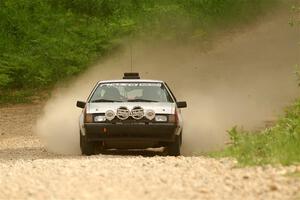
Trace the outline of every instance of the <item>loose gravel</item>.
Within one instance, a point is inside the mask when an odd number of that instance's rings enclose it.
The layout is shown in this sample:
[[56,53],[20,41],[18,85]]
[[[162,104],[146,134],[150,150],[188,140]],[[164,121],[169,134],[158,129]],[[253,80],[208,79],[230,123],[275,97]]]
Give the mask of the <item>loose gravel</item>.
[[32,132],[32,128],[41,110],[41,105],[32,105],[28,106],[6,107],[0,108],[0,199],[156,199],[264,199],[280,200],[285,199],[300,199],[300,179],[287,174],[300,171],[299,166],[281,167],[274,167],[268,166],[260,167],[238,168],[235,161],[230,159],[222,159],[218,160],[204,157],[173,157],[163,156],[142,152],[138,155],[125,154],[97,155],[88,157],[84,156],[75,156],[57,155],[47,152],[36,136]]

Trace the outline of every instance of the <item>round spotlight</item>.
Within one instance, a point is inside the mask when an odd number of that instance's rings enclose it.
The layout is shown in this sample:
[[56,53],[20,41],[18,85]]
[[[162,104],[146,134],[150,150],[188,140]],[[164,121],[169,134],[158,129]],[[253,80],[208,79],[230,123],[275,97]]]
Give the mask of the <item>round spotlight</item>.
[[122,106],[118,108],[117,111],[116,116],[121,120],[125,120],[130,116],[130,112],[128,108],[123,106]]
[[150,120],[153,120],[155,117],[155,111],[153,110],[146,110],[145,117]]
[[144,116],[144,110],[143,108],[139,106],[135,106],[131,111],[131,114],[132,118],[139,120],[143,118]]
[[110,121],[114,119],[115,117],[115,112],[112,110],[107,110],[105,113],[105,118]]

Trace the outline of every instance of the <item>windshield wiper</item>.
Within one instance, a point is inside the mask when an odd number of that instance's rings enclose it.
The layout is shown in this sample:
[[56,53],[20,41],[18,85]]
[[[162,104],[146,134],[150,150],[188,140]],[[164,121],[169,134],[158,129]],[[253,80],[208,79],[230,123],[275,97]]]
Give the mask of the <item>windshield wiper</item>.
[[128,100],[128,102],[157,102],[159,101],[145,99],[130,99],[132,100]]
[[94,102],[123,102],[121,101],[114,100],[104,99],[97,99],[90,102],[96,103]]

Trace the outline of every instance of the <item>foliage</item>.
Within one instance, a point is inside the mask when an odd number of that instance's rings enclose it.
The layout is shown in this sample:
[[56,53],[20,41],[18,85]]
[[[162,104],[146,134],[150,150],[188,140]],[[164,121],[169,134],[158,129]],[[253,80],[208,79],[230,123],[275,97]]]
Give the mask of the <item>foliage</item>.
[[289,23],[292,26],[299,26],[300,24],[300,5],[293,5],[291,8],[291,17]]
[[178,0],[88,0],[0,0],[0,94],[7,94],[7,91],[41,89],[51,86],[59,81],[78,74],[93,62],[119,46],[122,38],[129,36],[151,37],[166,40],[180,40],[184,41],[190,39],[200,41],[207,40],[207,36],[212,34],[216,28],[230,29],[232,24],[241,23],[246,23],[253,20],[268,7],[276,2],[275,0],[189,0],[182,1]]
[[239,130],[235,127],[231,130],[229,132],[233,143],[223,151],[213,153],[212,155],[219,157],[225,156],[234,157],[238,160],[240,164],[245,165],[253,165],[276,164],[290,165],[291,164],[300,163],[300,103],[300,99],[286,111],[285,116],[281,118],[275,126],[271,128],[268,128],[262,131],[257,133],[249,132],[243,130]]

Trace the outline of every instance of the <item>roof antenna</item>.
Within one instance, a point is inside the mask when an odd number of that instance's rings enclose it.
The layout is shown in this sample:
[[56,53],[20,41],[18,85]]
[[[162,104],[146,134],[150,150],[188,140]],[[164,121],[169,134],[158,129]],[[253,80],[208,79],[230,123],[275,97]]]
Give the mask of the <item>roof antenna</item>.
[[133,61],[132,48],[132,42],[130,42],[130,54],[131,60],[130,71],[133,72]]

